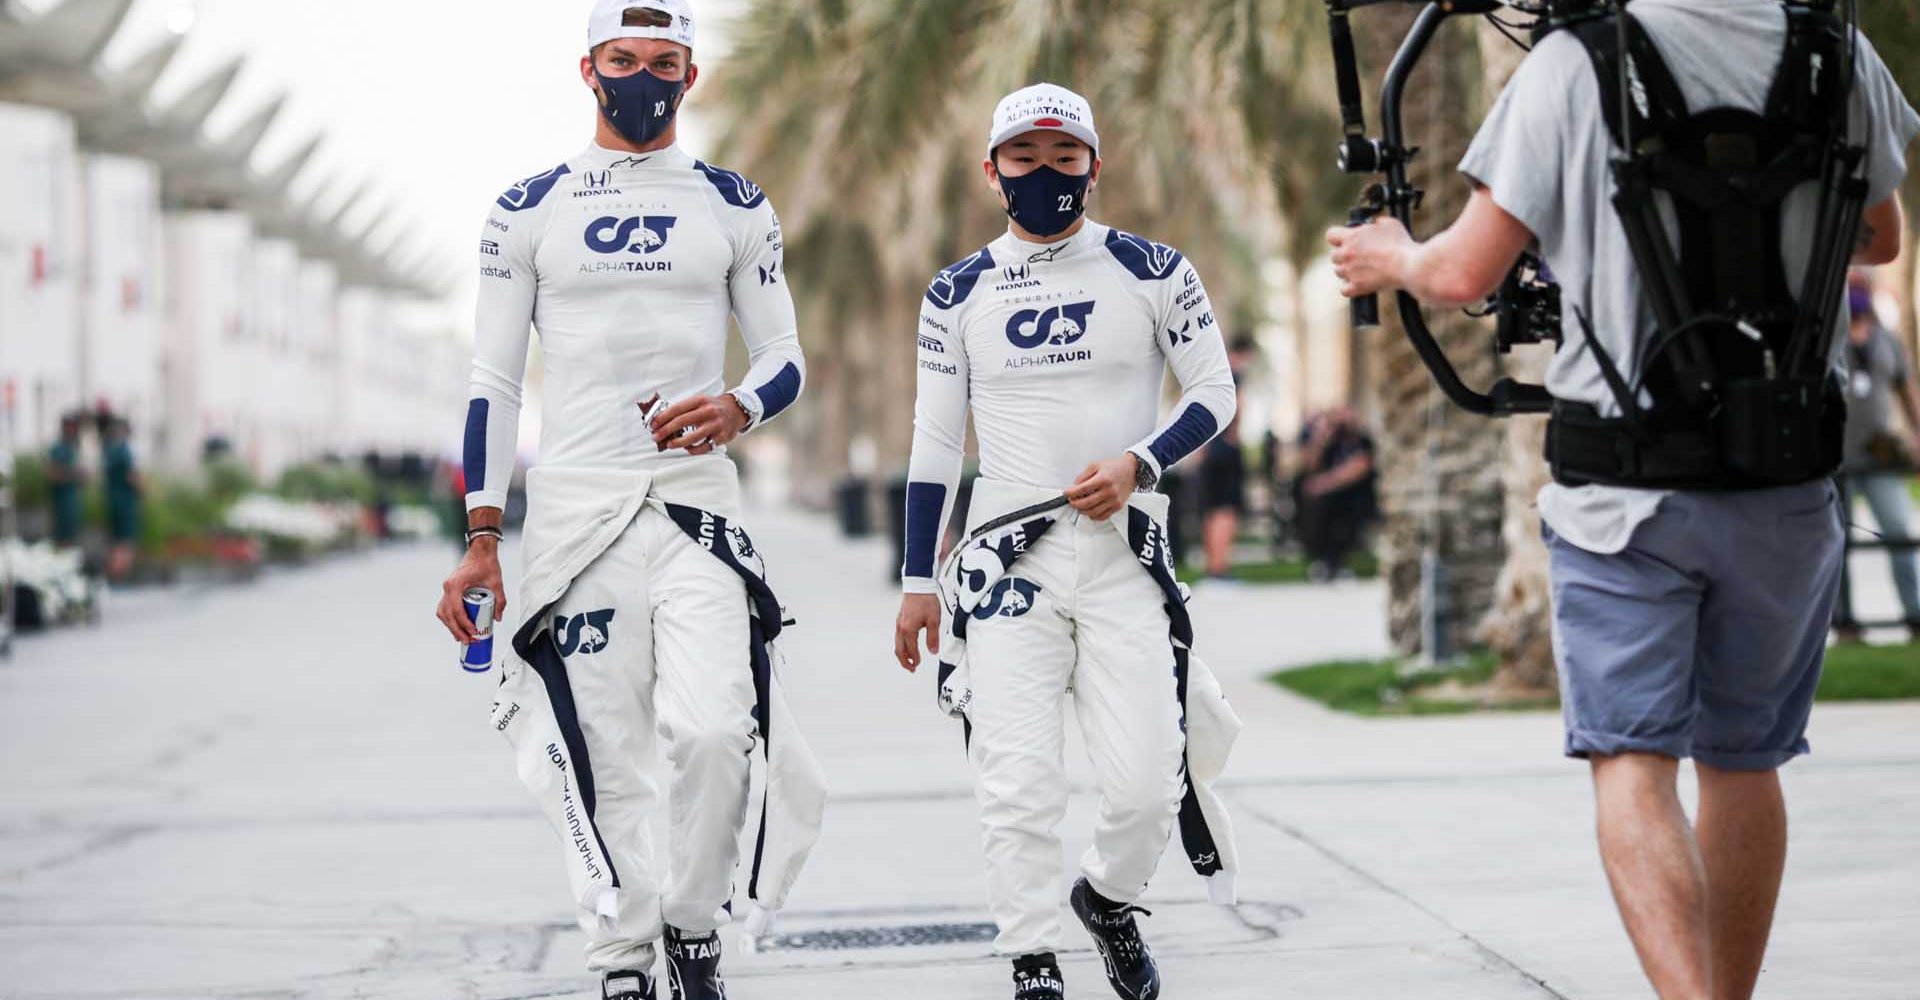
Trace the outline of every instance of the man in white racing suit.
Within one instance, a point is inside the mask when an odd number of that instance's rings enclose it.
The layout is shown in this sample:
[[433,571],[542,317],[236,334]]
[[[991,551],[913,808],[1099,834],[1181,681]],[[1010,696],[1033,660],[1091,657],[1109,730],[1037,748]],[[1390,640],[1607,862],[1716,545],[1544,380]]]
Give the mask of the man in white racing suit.
[[[969,411],[978,438],[981,477],[973,489],[970,526],[1066,494],[1072,507],[1017,557],[983,603],[964,617],[972,694],[966,709],[1000,953],[1014,958],[1016,998],[1045,1000],[1061,997],[1057,826],[1067,807],[1062,708],[1069,687],[1099,780],[1101,817],[1070,900],[1107,962],[1109,979],[1120,996],[1142,1000],[1158,993],[1158,973],[1131,916],[1169,840],[1182,801],[1184,744],[1166,597],[1124,535],[1130,505],[1164,522],[1165,497],[1150,492],[1160,473],[1210,440],[1235,414],[1235,390],[1220,329],[1194,266],[1173,249],[1084,218],[1085,202],[1102,166],[1092,113],[1084,98],[1043,83],[1011,94],[996,108],[984,171],[1012,220],[1004,236],[936,275],[925,297],[918,333],[918,396],[907,500],[903,601],[896,629],[896,658],[909,671],[919,667],[921,638],[938,654],[942,609],[935,582],[937,553],[960,473]],[[1185,392],[1167,419],[1160,420],[1162,384],[1170,365]]]
[[[665,514],[666,503],[735,519],[739,484],[725,445],[788,409],[801,390],[805,368],[783,267],[781,225],[761,189],[735,174],[696,160],[676,146],[675,111],[700,74],[692,61],[693,16],[685,0],[598,0],[580,73],[599,104],[595,139],[582,153],[507,190],[488,215],[479,245],[480,286],[465,451],[470,550],[445,587],[438,616],[462,642],[476,637],[458,602],[467,587],[486,587],[506,606],[497,554],[501,516],[512,475],[530,325],[539,329],[546,370],[539,464],[530,474],[526,564],[531,578],[565,556],[585,565],[561,573],[556,598],[524,630],[554,652],[559,681],[554,713],[572,756],[587,824],[618,888],[617,913],[580,903],[589,969],[602,973],[606,998],[652,1000],[655,942],[665,936],[674,998],[723,998],[715,933],[728,919],[755,737],[755,675],[748,663],[750,602],[741,577]],[[658,731],[670,773],[670,881],[650,869],[649,826],[661,802],[651,776]],[[728,392],[722,382],[729,315],[737,320],[752,361],[743,383]],[[604,515],[637,492],[651,502],[596,540]]]

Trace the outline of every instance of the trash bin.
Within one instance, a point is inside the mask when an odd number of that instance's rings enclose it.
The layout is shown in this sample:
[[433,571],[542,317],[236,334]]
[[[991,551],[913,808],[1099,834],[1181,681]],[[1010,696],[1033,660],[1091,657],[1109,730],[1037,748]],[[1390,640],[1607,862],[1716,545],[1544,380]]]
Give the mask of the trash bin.
[[836,496],[840,525],[843,536],[849,538],[865,538],[872,534],[873,529],[869,503],[869,483],[864,477],[850,476],[841,481],[836,490]]

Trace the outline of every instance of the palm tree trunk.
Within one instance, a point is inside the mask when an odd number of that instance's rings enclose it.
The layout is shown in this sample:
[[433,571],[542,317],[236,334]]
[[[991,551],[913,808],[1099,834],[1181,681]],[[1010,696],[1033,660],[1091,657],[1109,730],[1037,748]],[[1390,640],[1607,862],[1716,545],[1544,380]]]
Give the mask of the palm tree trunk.
[[[1541,536],[1535,497],[1551,478],[1544,459],[1545,417],[1522,417],[1506,420],[1502,478],[1505,496],[1502,532],[1506,555],[1494,588],[1492,607],[1476,629],[1476,637],[1494,653],[1500,663],[1493,684],[1495,691],[1527,697],[1555,690],[1557,682],[1551,639],[1551,597],[1548,555]],[[1486,24],[1478,35],[1487,95],[1499,93],[1525,56],[1523,51]],[[1527,383],[1543,381],[1549,354],[1536,347],[1508,357],[1507,374]]]
[[[1365,340],[1369,380],[1379,422],[1380,491],[1385,521],[1379,539],[1382,568],[1389,587],[1389,634],[1403,654],[1421,650],[1423,616],[1431,599],[1443,645],[1459,650],[1488,610],[1505,551],[1503,539],[1502,435],[1485,421],[1457,411],[1444,402],[1405,337],[1389,298],[1383,300],[1386,323]],[[1421,218],[1429,228],[1455,218],[1466,203],[1469,187],[1453,168],[1478,124],[1482,105],[1476,42],[1463,25],[1451,25],[1436,39],[1408,87],[1406,109],[1410,142],[1421,148],[1411,179],[1427,192]],[[1469,384],[1487,386],[1496,370],[1494,355],[1481,324],[1456,312],[1428,317],[1437,338]],[[1412,13],[1388,14],[1383,10],[1359,24],[1370,66],[1385,66],[1411,21]],[[1445,570],[1430,584],[1423,557],[1431,551]]]

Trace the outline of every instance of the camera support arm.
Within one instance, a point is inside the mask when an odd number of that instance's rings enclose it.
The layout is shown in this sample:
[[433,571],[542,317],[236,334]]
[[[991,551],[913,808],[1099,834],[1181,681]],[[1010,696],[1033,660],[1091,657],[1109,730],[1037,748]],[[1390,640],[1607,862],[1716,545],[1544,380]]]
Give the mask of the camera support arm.
[[[1384,174],[1384,181],[1369,186],[1364,203],[1349,214],[1349,225],[1363,225],[1384,210],[1411,229],[1413,212],[1420,206],[1422,192],[1408,181],[1408,166],[1418,151],[1405,146],[1402,105],[1407,80],[1446,20],[1456,15],[1485,15],[1503,7],[1499,0],[1441,0],[1426,3],[1392,61],[1382,86],[1382,136],[1378,140],[1367,138],[1355,52],[1348,17],[1351,10],[1403,0],[1326,0],[1344,134],[1339,153],[1340,169],[1351,174]],[[1409,341],[1445,395],[1457,405],[1476,414],[1494,416],[1549,412],[1553,399],[1543,387],[1501,378],[1485,394],[1466,386],[1427,325],[1418,300],[1404,290],[1397,293],[1398,310]],[[1378,325],[1378,298],[1370,295],[1352,300],[1352,321],[1357,328]]]

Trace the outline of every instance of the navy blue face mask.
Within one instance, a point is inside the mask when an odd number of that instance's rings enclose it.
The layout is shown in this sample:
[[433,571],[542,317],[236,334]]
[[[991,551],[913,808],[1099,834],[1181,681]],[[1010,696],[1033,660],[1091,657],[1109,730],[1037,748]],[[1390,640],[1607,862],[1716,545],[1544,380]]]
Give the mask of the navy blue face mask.
[[625,77],[609,77],[600,73],[596,67],[594,72],[602,93],[602,114],[622,136],[636,145],[647,145],[660,137],[674,120],[686,82],[663,80],[644,70]]
[[1049,166],[1043,166],[1016,178],[1000,174],[1001,191],[1006,195],[1006,213],[1023,229],[1037,236],[1046,237],[1056,235],[1068,229],[1084,214],[1087,196],[1092,180],[1092,172],[1079,176],[1067,175]]

